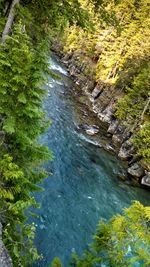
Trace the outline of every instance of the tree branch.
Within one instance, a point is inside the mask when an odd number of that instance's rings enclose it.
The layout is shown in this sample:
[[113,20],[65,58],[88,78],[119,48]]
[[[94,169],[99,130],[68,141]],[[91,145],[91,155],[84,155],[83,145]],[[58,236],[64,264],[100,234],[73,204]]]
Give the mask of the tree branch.
[[9,13],[6,24],[5,23],[5,27],[4,30],[2,34],[2,38],[1,43],[4,43],[5,42],[5,38],[9,35],[14,19],[15,15],[15,8],[16,4],[19,4],[20,0],[13,0],[12,4],[11,5]]

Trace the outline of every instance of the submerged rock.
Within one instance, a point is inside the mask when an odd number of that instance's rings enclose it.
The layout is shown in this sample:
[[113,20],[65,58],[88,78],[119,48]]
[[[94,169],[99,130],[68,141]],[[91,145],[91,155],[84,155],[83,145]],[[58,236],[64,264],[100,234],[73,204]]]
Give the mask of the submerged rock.
[[98,133],[99,132],[99,128],[96,128],[92,126],[90,127],[88,127],[90,128],[86,130],[86,133],[89,135],[94,135]]
[[134,163],[131,167],[128,168],[128,174],[129,174],[135,178],[136,179],[140,179],[138,178],[144,177],[142,176],[146,173],[145,172],[142,166],[138,163]]
[[79,126],[78,124],[78,129],[82,129],[86,131],[85,132],[89,135],[94,135],[98,133],[99,131],[99,127],[95,125],[81,124]]
[[105,150],[111,152],[115,152],[115,149],[111,146],[113,145],[107,144],[106,145],[104,148]]
[[150,187],[150,172],[146,172],[148,173],[141,179],[141,184],[145,185]]

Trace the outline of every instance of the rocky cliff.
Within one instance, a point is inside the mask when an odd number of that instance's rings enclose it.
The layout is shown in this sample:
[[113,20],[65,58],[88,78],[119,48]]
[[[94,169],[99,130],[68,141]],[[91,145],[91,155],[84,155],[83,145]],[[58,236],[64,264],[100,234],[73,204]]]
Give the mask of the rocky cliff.
[[77,85],[79,85],[83,92],[86,96],[88,101],[88,106],[92,112],[94,112],[100,120],[106,123],[107,127],[107,133],[112,139],[112,144],[119,158],[128,161],[128,174],[132,180],[134,185],[143,185],[150,188],[150,174],[149,169],[141,164],[141,158],[137,157],[135,148],[132,142],[133,135],[123,124],[123,122],[117,119],[114,114],[115,109],[115,105],[117,101],[122,95],[122,91],[119,89],[114,92],[113,88],[107,86],[107,84],[97,84],[94,80],[90,75],[86,75],[83,70],[84,68],[83,64],[76,64],[79,62],[75,54],[69,55],[65,55],[57,51],[61,48],[56,49],[55,45],[55,52],[60,56],[62,61],[67,67],[70,74]]

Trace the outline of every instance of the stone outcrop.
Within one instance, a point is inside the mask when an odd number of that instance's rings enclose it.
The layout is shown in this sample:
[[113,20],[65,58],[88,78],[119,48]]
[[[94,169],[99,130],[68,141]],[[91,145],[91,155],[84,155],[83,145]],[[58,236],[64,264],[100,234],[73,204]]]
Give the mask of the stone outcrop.
[[135,179],[139,181],[140,177],[141,179],[145,173],[144,169],[139,163],[135,163],[129,167],[128,170],[128,174],[132,175]]
[[94,135],[98,133],[99,131],[99,129],[94,127],[88,127],[90,128],[86,130],[86,133],[89,135]]
[[102,91],[102,89],[97,86],[96,86],[92,92],[92,94],[91,94],[94,100],[96,100],[100,95]]
[[11,258],[10,257],[8,252],[3,243],[2,238],[2,225],[0,222],[0,267],[13,267]]
[[113,114],[114,112],[114,101],[112,100],[106,107],[103,111],[98,113],[98,116],[100,120],[109,124],[111,123]]
[[150,188],[150,172],[147,172],[145,176],[141,179],[141,184],[144,185],[149,186]]
[[133,154],[135,151],[135,149],[130,139],[129,139],[123,143],[119,151],[118,157],[122,159],[122,160],[126,160],[130,159],[133,155]]
[[[79,67],[79,56],[74,54],[70,55],[65,55],[65,63],[76,84],[80,86],[84,94],[87,98],[86,103],[89,107],[97,116],[100,120],[107,125],[107,135],[112,137],[112,144],[107,145],[109,146],[113,152],[115,150],[119,158],[129,161],[129,165],[128,172],[129,176],[135,181],[149,186],[149,177],[145,176],[145,171],[143,167],[138,163],[139,158],[136,156],[136,152],[131,140],[133,136],[131,132],[117,119],[115,118],[114,114],[115,108],[115,104],[122,95],[122,91],[119,89],[115,89],[108,84],[99,84],[94,81],[92,77],[85,74],[84,73],[85,64],[83,62]],[[96,133],[91,131],[91,135]],[[88,134],[88,131],[90,135],[90,131],[86,130]]]
[[81,124],[82,125],[78,125],[78,129],[80,130],[81,129],[85,131],[88,135],[94,135],[98,133],[99,131],[99,127],[97,125],[93,125]]
[[115,119],[112,119],[111,123],[108,128],[107,133],[112,134],[113,135],[118,128],[119,124],[119,121]]
[[114,145],[116,148],[119,147],[120,147],[121,143],[122,145],[123,139],[121,134],[113,134],[112,139],[112,141]]

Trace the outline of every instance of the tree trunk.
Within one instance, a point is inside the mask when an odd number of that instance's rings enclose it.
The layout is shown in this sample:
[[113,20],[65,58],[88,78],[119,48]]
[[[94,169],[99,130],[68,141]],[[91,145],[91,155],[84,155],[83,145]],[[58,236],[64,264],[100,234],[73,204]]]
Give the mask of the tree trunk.
[[20,0],[13,0],[12,4],[11,5],[9,13],[6,24],[5,25],[4,32],[3,30],[2,37],[2,41],[0,42],[4,43],[5,42],[5,38],[9,35],[13,22],[15,15],[15,5],[18,4],[19,4]]
[[145,120],[144,119],[144,115],[147,110],[150,103],[150,95],[149,93],[148,99],[145,106],[141,115],[141,121]]
[[6,1],[4,11],[4,16],[7,16],[9,12],[10,7],[12,3],[13,2]]
[[150,103],[150,94],[148,94],[148,98],[143,110],[141,116],[140,116],[136,119],[134,124],[130,130],[132,132],[134,130],[136,130],[134,129],[140,126],[140,123],[141,125],[144,119],[144,115],[147,110]]

